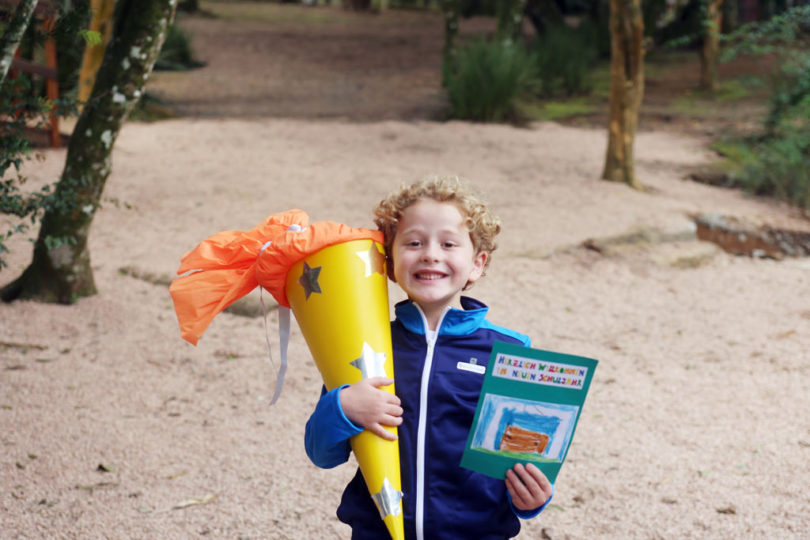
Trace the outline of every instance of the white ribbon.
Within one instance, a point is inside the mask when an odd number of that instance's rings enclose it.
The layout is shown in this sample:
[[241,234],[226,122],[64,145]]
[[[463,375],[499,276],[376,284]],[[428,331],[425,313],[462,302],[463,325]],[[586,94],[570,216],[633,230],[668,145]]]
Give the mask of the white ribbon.
[[[278,313],[279,317],[278,321],[279,327],[280,353],[280,365],[278,371],[274,393],[270,401],[270,405],[275,404],[281,393],[288,363],[287,356],[290,332],[290,309],[283,306],[279,306]],[[275,365],[272,354],[272,349],[269,337],[269,331],[267,323],[267,312],[262,293],[263,288],[260,285],[260,301],[263,310],[266,344],[271,365]]]

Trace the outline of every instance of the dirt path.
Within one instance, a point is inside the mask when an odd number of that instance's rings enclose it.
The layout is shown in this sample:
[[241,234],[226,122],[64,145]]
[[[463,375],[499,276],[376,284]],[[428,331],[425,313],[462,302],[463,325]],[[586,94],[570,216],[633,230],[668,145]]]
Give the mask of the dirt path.
[[[249,229],[269,214],[300,206],[313,218],[371,227],[370,208],[389,189],[430,172],[457,172],[476,183],[505,223],[490,273],[471,292],[490,304],[492,321],[527,332],[537,347],[596,357],[601,361],[569,457],[557,481],[555,501],[540,518],[527,522],[519,538],[808,538],[810,434],[810,356],[810,263],[801,259],[778,261],[733,257],[695,240],[689,213],[712,212],[801,227],[807,224],[777,204],[682,180],[683,169],[712,159],[700,139],[664,132],[641,133],[637,145],[638,173],[650,190],[642,193],[598,180],[605,144],[605,131],[538,123],[531,128],[391,119],[372,121],[366,123],[314,117],[201,118],[126,125],[115,146],[113,172],[104,194],[127,204],[107,204],[96,217],[89,243],[99,294],[68,307],[21,302],[0,306],[0,527],[2,538],[349,538],[349,531],[333,517],[343,488],[355,470],[351,465],[325,471],[310,465],[303,451],[303,426],[318,397],[320,378],[296,329],[292,338],[289,376],[279,404],[267,407],[274,377],[264,344],[264,320],[224,314],[216,319],[197,348],[181,342],[167,288],[121,273],[123,267],[159,275],[173,273],[182,254],[208,235],[224,229]],[[227,80],[227,56],[214,38],[240,35],[222,21],[194,21],[222,60],[204,56],[210,69],[155,81],[179,90],[175,102],[210,110],[214,104],[237,107],[248,95],[263,96],[262,75],[237,86],[251,92],[216,96],[199,79]],[[27,167],[32,184],[56,178],[65,159],[62,149]],[[579,247],[585,239],[615,237],[643,231],[664,242],[617,242],[601,254]],[[0,283],[15,277],[30,259],[30,244],[18,237]],[[253,101],[269,108],[279,100],[257,97]],[[276,316],[268,314],[274,351]],[[189,88],[201,88],[202,97],[191,99]]]

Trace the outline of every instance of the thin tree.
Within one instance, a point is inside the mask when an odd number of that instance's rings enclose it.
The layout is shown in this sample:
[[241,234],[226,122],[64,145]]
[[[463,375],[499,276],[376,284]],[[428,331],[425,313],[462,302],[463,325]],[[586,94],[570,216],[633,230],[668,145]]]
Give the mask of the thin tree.
[[38,3],[38,0],[21,0],[18,4],[13,16],[4,33],[0,38],[0,86],[3,83],[10,67],[15,53],[30,22],[31,18]]
[[517,43],[522,37],[522,33],[523,19],[527,4],[527,0],[502,0],[497,3],[497,26],[496,35],[499,40],[506,43]]
[[458,35],[459,27],[459,20],[461,12],[461,0],[439,0],[444,19],[444,30],[443,59],[445,64],[452,61],[455,53],[456,39]]
[[643,50],[644,28],[640,0],[610,0],[611,66],[609,130],[607,154],[602,178],[606,180],[626,183],[635,189],[643,189],[635,174],[633,150],[639,112],[644,90]]
[[703,33],[703,41],[700,58],[701,60],[701,70],[700,87],[706,90],[715,91],[717,84],[717,69],[720,35],[722,27],[723,4],[723,0],[704,0],[705,14]]
[[70,140],[65,166],[49,206],[42,220],[31,263],[17,279],[0,290],[1,299],[8,301],[18,298],[26,298],[49,302],[70,303],[96,292],[87,243],[90,227],[111,169],[111,155],[114,143],[131,110],[142,94],[144,85],[156,60],[167,31],[174,18],[177,0],[117,0],[113,35],[98,73],[91,97],[78,120]]

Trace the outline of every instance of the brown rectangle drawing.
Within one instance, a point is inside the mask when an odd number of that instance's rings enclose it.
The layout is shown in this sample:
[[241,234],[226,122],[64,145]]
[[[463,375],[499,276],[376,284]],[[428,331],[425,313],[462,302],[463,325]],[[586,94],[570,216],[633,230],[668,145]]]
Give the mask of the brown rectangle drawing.
[[545,449],[549,440],[549,436],[545,434],[528,430],[512,425],[508,425],[505,429],[499,445],[499,451],[506,451],[528,453],[536,453],[541,454]]

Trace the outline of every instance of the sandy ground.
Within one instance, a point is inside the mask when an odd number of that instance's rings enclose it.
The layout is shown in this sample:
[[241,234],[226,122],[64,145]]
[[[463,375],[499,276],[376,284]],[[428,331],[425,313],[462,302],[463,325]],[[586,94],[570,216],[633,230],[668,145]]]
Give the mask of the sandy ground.
[[[313,218],[371,227],[371,208],[388,190],[432,172],[454,172],[468,178],[485,194],[505,226],[490,272],[471,292],[490,304],[492,321],[527,332],[537,347],[599,358],[600,362],[569,456],[557,481],[555,502],[539,518],[526,522],[519,538],[807,538],[810,534],[810,352],[810,261],[798,259],[779,261],[734,257],[695,240],[689,213],[712,212],[800,228],[808,225],[779,205],[681,179],[684,168],[711,160],[704,141],[671,133],[643,132],[637,141],[638,173],[650,190],[642,193],[598,180],[605,146],[605,131],[537,124],[530,128],[391,120],[364,123],[284,118],[228,119],[209,118],[126,125],[115,146],[113,171],[104,194],[122,204],[107,203],[95,218],[89,243],[99,294],[68,307],[17,301],[0,309],[0,538],[348,538],[350,531],[333,517],[343,487],[354,473],[352,464],[324,472],[309,464],[303,449],[304,424],[318,397],[320,379],[297,328],[291,342],[291,369],[279,404],[267,406],[275,376],[265,348],[263,319],[220,314],[196,348],[181,341],[167,288],[119,272],[125,266],[160,275],[173,273],[182,254],[208,235],[224,229],[249,229],[269,214],[300,206]],[[578,246],[588,238],[610,238],[641,230],[661,232],[661,243],[618,244],[602,255]],[[34,183],[56,178],[64,162],[64,150],[55,150],[26,170]],[[30,244],[18,237],[0,283],[13,279],[30,259]],[[392,284],[392,301],[402,297]]]

